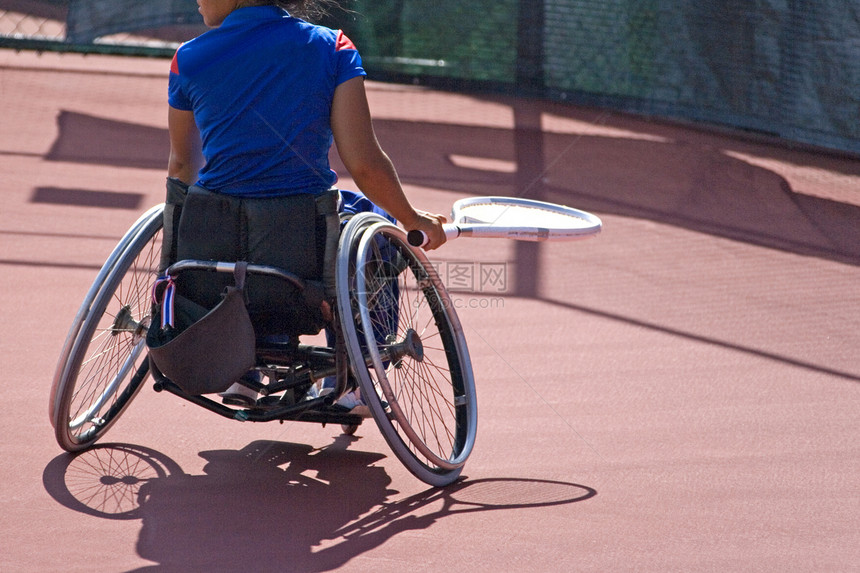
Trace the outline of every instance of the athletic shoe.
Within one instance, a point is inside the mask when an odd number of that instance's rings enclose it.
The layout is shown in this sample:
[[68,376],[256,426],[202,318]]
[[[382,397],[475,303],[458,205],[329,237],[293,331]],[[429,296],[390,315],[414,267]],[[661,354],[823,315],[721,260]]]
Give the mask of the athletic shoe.
[[320,381],[317,382],[310,387],[306,395],[306,399],[313,399],[328,395],[333,392],[336,384],[336,377],[332,376],[329,376]]
[[336,401],[336,405],[347,410],[350,414],[354,414],[366,418],[371,416],[369,408],[361,398],[360,389],[356,389],[345,394]]
[[[249,408],[257,404],[258,397],[258,393],[239,382],[235,382],[224,392],[217,394],[222,397],[222,403],[226,405]],[[241,377],[241,379],[253,382],[259,382],[261,378],[259,371],[250,371]]]

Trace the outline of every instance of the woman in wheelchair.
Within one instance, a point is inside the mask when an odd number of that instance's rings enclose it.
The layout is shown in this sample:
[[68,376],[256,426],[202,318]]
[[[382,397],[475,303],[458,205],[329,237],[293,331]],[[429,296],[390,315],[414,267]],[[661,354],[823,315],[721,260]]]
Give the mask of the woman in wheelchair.
[[[297,19],[317,9],[315,0],[198,0],[199,10],[211,30],[179,47],[173,59],[169,75],[168,116],[170,147],[162,268],[179,259],[243,261],[280,267],[309,280],[324,275],[327,244],[331,252],[331,215],[337,212],[382,211],[410,230],[422,230],[429,238],[428,250],[444,244],[443,216],[415,209],[404,193],[392,162],[381,148],[374,133],[364,86],[365,72],[354,44],[342,33]],[[322,320],[268,277],[248,277],[248,307],[257,339],[275,339],[319,332]],[[229,278],[193,270],[176,281],[177,293],[209,309],[215,305]],[[327,160],[332,142],[348,172],[363,194],[333,191],[337,178]],[[226,403],[242,405],[256,401],[257,393],[245,385],[235,384],[222,395]]]
[[[132,225],[106,259],[75,316],[59,357],[48,410],[59,446],[72,453],[89,448],[112,427],[151,378],[153,391],[171,394],[225,418],[243,422],[289,421],[339,425],[348,435],[355,432],[369,413],[394,454],[412,474],[430,485],[443,486],[457,480],[474,446],[477,423],[475,385],[467,344],[451,295],[422,248],[410,245],[406,230],[420,230],[429,237],[431,250],[444,243],[443,216],[416,210],[405,196],[394,167],[374,136],[363,81],[365,73],[354,45],[341,33],[295,18],[315,8],[313,1],[197,0],[201,14],[212,29],[180,47],[173,58],[168,85],[170,149],[166,201],[149,209]],[[361,193],[334,190],[337,177],[327,161],[332,142]],[[327,344],[300,343],[301,335],[318,335],[325,328]],[[326,394],[326,381],[334,379],[334,390]],[[216,396],[227,389],[227,404]],[[361,399],[362,411],[349,408]]]

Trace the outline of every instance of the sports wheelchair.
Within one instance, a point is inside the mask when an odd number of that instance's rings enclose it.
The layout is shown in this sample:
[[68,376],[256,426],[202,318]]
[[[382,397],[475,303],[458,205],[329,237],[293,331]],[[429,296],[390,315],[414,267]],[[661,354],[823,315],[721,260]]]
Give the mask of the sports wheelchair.
[[[255,352],[258,381],[243,382],[261,396],[254,406],[232,407],[209,395],[191,395],[151,366],[145,339],[153,318],[152,287],[157,277],[162,251],[164,205],[155,206],[141,216],[116,246],[101,269],[75,317],[59,358],[48,411],[60,447],[70,452],[82,451],[95,443],[116,422],[150,377],[157,392],[168,392],[222,416],[243,422],[292,421],[340,424],[344,433],[353,434],[365,418],[336,404],[337,397],[357,388],[391,450],[413,475],[432,486],[445,486],[458,478],[475,442],[477,415],[474,378],[463,331],[446,288],[421,249],[409,245],[405,231],[375,213],[359,213],[350,218],[340,230],[333,259],[335,292],[328,300],[326,331],[331,333],[325,345],[258,342]],[[233,271],[235,263],[184,259],[173,264],[170,270],[205,269],[216,273]],[[282,268],[250,264],[247,275],[262,274],[302,287],[304,281]],[[319,397],[310,388],[324,377],[336,377],[335,391]]]

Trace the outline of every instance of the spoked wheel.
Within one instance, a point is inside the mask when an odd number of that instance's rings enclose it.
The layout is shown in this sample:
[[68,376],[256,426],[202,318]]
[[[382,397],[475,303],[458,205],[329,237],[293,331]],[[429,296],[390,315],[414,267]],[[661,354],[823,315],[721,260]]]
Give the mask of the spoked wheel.
[[337,274],[338,306],[351,365],[360,385],[363,397],[392,451],[416,477],[433,486],[445,486],[457,479],[472,449],[476,435],[477,411],[474,382],[467,346],[451,300],[437,273],[422,251],[409,245],[404,231],[375,215],[363,214],[353,218],[342,235]]
[[150,323],[151,299],[150,290],[156,275],[161,253],[162,205],[146,212],[125,235],[102,268],[86,297],[72,325],[58,363],[52,389],[49,412],[58,442],[66,451],[78,451],[92,445],[117,419],[140,389],[149,371],[145,341],[146,332]]

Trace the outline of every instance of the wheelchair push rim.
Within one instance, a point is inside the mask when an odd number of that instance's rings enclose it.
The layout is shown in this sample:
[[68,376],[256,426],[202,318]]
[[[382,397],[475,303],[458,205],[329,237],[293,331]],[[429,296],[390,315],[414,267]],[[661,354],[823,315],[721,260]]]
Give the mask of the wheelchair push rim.
[[351,221],[344,233],[338,269],[338,304],[351,364],[371,412],[393,452],[415,476],[432,485],[446,485],[458,477],[474,445],[477,421],[474,381],[465,339],[449,295],[434,269],[421,250],[410,246],[403,230],[376,216],[361,215]]
[[141,388],[150,370],[144,341],[150,318],[150,290],[161,254],[162,205],[148,210],[130,229],[118,244],[96,278],[74,320],[59,360],[51,394],[49,413],[58,443],[68,451],[78,451],[92,445],[118,418]]

